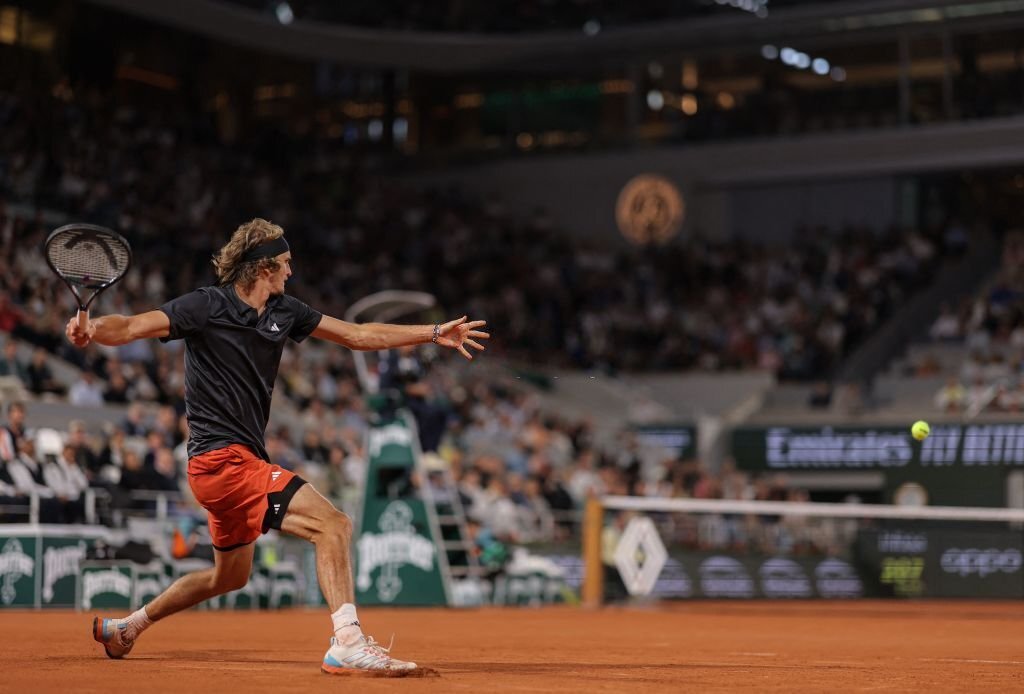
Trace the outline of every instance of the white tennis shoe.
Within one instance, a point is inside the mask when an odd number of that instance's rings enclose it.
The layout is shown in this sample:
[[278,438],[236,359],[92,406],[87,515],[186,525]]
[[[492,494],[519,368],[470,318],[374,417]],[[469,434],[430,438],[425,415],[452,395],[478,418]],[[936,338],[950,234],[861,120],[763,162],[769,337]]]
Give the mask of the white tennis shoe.
[[335,638],[331,638],[331,646],[325,655],[322,666],[322,672],[335,675],[359,674],[385,676],[404,676],[416,674],[418,670],[416,663],[398,660],[390,656],[390,645],[387,649],[369,636],[361,636],[357,642],[350,646],[343,645]]
[[93,628],[93,634],[94,640],[103,645],[107,656],[114,659],[121,659],[130,652],[134,645],[135,639],[127,637],[127,619],[118,619],[94,617]]

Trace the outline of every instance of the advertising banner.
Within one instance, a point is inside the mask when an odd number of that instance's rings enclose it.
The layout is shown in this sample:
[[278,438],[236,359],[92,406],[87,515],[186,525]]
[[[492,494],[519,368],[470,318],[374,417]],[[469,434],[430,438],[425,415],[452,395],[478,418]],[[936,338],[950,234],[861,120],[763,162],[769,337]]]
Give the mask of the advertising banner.
[[63,536],[44,536],[41,541],[41,557],[42,563],[41,580],[42,584],[40,594],[42,607],[74,607],[76,603],[76,591],[80,564],[86,557],[87,542],[82,536],[69,535]]
[[36,606],[39,592],[38,552],[39,538],[31,536],[0,537],[0,607],[23,608]]
[[[943,424],[933,426],[931,435],[921,443],[913,440],[908,427],[877,426],[797,427],[740,427],[732,432],[732,452],[739,468],[754,472],[827,472],[872,471],[883,473],[890,494],[903,482],[914,482],[924,487],[929,504],[967,506],[999,506],[1006,502],[1006,475],[1013,470],[1024,469],[1024,424],[979,425]],[[968,473],[972,484],[963,484]]]
[[911,437],[909,428],[883,427],[743,427],[735,429],[732,436],[733,451],[742,467],[753,470],[883,470],[908,467],[939,468],[954,466],[974,468],[989,467],[1024,468],[1024,424],[976,425],[948,424],[932,426],[932,433],[925,441],[918,443]]
[[83,610],[111,610],[118,614],[130,612],[133,608],[134,564],[126,561],[85,561],[81,564],[78,606]]
[[354,544],[356,598],[360,605],[443,605],[448,603],[437,548],[424,503],[415,490],[412,482],[418,445],[413,439],[416,432],[400,419],[378,423],[367,431],[368,466],[359,534]]
[[[694,598],[737,599],[771,598],[780,599],[845,599],[865,597],[867,593],[859,570],[851,560],[833,557],[777,557],[704,552],[670,552],[647,597],[657,599],[690,599]],[[544,555],[563,569],[565,585],[574,590],[580,590],[584,568],[578,555],[554,553]],[[605,573],[605,599],[625,599],[627,595],[621,584],[615,585],[617,568]]]
[[858,555],[865,578],[873,594],[907,597],[953,597],[1024,598],[1024,540],[1019,532],[990,530],[892,529],[862,531],[858,537]]

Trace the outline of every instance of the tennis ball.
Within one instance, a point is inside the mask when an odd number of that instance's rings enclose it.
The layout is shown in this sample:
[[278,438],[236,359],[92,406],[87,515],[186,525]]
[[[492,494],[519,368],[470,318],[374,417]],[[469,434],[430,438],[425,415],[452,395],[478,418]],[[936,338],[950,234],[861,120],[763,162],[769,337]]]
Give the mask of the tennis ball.
[[928,437],[930,433],[930,427],[927,422],[920,420],[912,424],[911,431],[913,438],[918,441],[922,441]]

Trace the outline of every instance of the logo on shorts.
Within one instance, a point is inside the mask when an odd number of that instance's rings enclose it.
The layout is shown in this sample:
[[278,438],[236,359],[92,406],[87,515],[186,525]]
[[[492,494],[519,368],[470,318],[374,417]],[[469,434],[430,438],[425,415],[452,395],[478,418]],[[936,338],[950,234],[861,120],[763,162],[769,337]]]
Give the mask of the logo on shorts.
[[272,481],[276,481],[281,474],[281,472],[279,471],[275,471],[273,472],[272,473]]
[[277,503],[276,503],[272,506],[274,506],[274,512],[277,516],[280,512],[281,504]]
[[274,332],[279,332],[280,330],[278,326],[275,321],[275,323],[273,323],[270,329]]

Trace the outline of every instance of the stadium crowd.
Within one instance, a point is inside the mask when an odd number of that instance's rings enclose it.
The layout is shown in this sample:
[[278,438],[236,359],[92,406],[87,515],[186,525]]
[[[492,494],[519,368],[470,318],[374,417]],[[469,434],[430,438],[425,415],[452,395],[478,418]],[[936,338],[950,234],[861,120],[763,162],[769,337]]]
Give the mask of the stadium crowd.
[[[7,272],[0,274],[0,331],[37,346],[29,363],[22,363],[8,340],[0,371],[18,378],[37,396],[67,397],[72,404],[131,403],[129,419],[85,445],[78,425],[67,434],[75,449],[34,455],[28,437],[13,437],[4,460],[14,470],[22,457],[59,471],[75,488],[53,488],[45,474],[32,479],[53,492],[44,514],[51,519],[80,519],[82,485],[105,490],[111,508],[135,509],[153,504],[132,491],[188,491],[184,482],[183,359],[181,345],[142,341],[118,348],[70,349],[62,335],[71,304],[37,252],[56,214],[124,229],[135,246],[135,265],[121,285],[101,298],[98,313],[145,311],[213,279],[208,259],[237,221],[263,215],[285,226],[298,262],[288,291],[335,316],[357,299],[382,289],[421,289],[435,294],[442,306],[485,317],[500,328],[500,341],[487,353],[531,363],[604,370],[761,368],[797,380],[828,373],[849,349],[880,324],[903,297],[924,282],[947,248],[934,233],[805,230],[786,248],[696,239],[657,249],[608,249],[557,232],[542,211],[523,219],[496,199],[474,200],[456,191],[419,191],[388,182],[331,144],[268,133],[229,145],[205,117],[171,108],[153,112],[110,106],[101,93],[66,86],[47,96],[0,93],[0,246]],[[568,519],[588,494],[610,491],[663,496],[774,498],[788,493],[765,481],[754,482],[731,470],[714,477],[697,462],[641,456],[627,434],[606,448],[593,445],[587,424],[544,415],[522,395],[494,384],[460,384],[442,368],[430,379],[419,416],[434,429],[432,449],[453,472],[471,515],[500,535],[522,541],[564,538],[572,526]],[[369,415],[359,392],[351,358],[345,351],[304,348],[302,354],[288,349],[279,374],[279,390],[301,413],[301,426],[268,431],[268,449],[276,463],[305,470],[344,506],[365,464],[361,438]],[[80,378],[68,387],[55,378],[46,361],[53,353],[81,367]],[[24,497],[31,487],[19,471],[4,490]]]
[[[945,382],[934,395],[935,408],[951,413],[970,412],[993,412],[1016,413],[1024,410],[1024,274],[1020,268],[1024,257],[1024,232],[1012,231],[1004,237],[1000,268],[975,296],[962,299],[957,305],[945,304],[929,330],[933,350],[923,349],[907,366],[907,374],[919,377],[945,377]],[[953,345],[963,357],[958,361],[942,362],[934,350],[941,345]]]
[[[338,316],[357,299],[385,288],[431,291],[442,305],[481,315],[503,329],[495,352],[530,362],[602,370],[763,368],[795,380],[827,373],[910,292],[925,280],[944,250],[941,237],[921,232],[803,229],[787,248],[767,247],[744,241],[710,242],[699,238],[657,249],[606,248],[559,233],[541,211],[524,220],[496,200],[472,200],[456,191],[415,191],[366,173],[348,154],[320,141],[296,141],[277,134],[235,145],[220,144],[214,128],[202,118],[173,111],[147,112],[106,106],[101,94],[31,99],[0,93],[0,196],[125,231],[135,245],[136,264],[118,290],[102,297],[99,312],[145,311],[212,279],[209,257],[239,220],[263,215],[286,227],[297,257],[289,291],[326,312]],[[36,250],[48,229],[41,216],[15,213],[0,200],[0,231],[8,272],[0,280],[0,327],[111,380],[96,350],[82,354],[65,346],[61,336],[67,302]],[[170,391],[180,379],[178,365],[141,343],[117,351],[129,377],[112,391],[118,399],[127,388]],[[95,399],[96,384],[84,384],[79,396]],[[56,387],[44,378],[33,383],[36,392]]]

